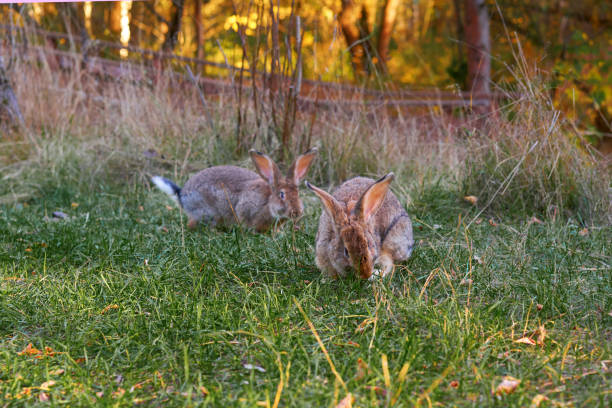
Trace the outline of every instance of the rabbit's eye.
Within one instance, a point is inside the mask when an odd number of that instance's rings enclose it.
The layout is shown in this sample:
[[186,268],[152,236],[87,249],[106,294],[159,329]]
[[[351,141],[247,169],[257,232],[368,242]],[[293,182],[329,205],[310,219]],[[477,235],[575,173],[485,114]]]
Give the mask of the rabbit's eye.
[[347,248],[345,246],[344,249],[344,256],[348,258],[349,257],[349,253]]
[[279,194],[279,198],[282,200],[286,199],[285,198],[285,193],[284,191],[280,191]]

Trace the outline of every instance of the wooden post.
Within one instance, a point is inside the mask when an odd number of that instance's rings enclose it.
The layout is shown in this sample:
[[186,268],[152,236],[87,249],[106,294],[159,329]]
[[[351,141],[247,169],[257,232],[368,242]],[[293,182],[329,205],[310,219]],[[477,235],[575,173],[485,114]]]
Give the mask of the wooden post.
[[8,119],[9,123],[23,126],[25,122],[18,105],[16,97],[9,82],[4,63],[3,55],[0,55],[0,118],[5,115]]
[[[490,51],[489,18],[485,0],[465,0],[465,16],[466,20],[465,29],[465,39],[467,51],[468,77],[468,87],[473,99],[490,98]],[[491,110],[492,105],[489,101],[488,105],[474,107],[474,111],[480,113],[484,113]]]

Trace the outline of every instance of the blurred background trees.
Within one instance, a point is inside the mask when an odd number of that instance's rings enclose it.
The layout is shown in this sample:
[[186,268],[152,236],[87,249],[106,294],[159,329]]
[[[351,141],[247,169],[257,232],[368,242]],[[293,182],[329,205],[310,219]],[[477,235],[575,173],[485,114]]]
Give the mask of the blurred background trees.
[[[510,69],[519,54],[527,60],[526,66],[547,74],[548,85],[558,107],[574,118],[587,133],[611,133],[612,106],[611,65],[612,3],[605,0],[587,0],[579,2],[564,0],[527,1],[523,0],[320,0],[312,1],[156,0],[140,2],[43,3],[0,6],[0,17],[4,24],[26,25],[88,37],[92,40],[104,40],[242,67],[270,72],[275,60],[271,54],[278,51],[278,64],[296,64],[296,45],[301,45],[301,74],[306,79],[364,84],[369,87],[388,88],[405,87],[471,91],[476,94],[486,94],[498,87],[511,90],[515,79]],[[118,52],[108,49],[106,57],[134,59],[141,57],[123,49]],[[204,66],[201,75],[221,75],[221,71]],[[59,48],[69,48],[70,44],[59,41],[49,45]],[[300,38],[296,37],[297,15],[299,19]]]

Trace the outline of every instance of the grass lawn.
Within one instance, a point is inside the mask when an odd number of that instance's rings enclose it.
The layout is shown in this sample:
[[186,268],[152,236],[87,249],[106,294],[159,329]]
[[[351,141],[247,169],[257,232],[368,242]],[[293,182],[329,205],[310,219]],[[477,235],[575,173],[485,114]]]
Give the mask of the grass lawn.
[[[258,235],[238,229],[219,231],[202,227],[193,233],[184,228],[185,219],[162,193],[143,187],[116,187],[112,183],[79,187],[60,181],[46,183],[36,197],[24,203],[0,206],[0,405],[134,406],[276,406],[333,407],[350,392],[355,398],[354,406],[392,406],[609,407],[612,403],[612,230],[609,226],[584,228],[567,217],[529,223],[532,214],[489,214],[469,224],[478,212],[457,193],[434,185],[410,192],[401,176],[394,183],[394,191],[411,193],[408,210],[414,221],[417,243],[412,258],[396,268],[392,277],[383,281],[325,281],[314,265],[314,238],[321,204],[307,191],[302,191],[307,213],[298,230],[287,224],[276,234]],[[53,221],[52,212],[63,211],[71,218]],[[504,382],[515,391],[507,394],[498,386]]]

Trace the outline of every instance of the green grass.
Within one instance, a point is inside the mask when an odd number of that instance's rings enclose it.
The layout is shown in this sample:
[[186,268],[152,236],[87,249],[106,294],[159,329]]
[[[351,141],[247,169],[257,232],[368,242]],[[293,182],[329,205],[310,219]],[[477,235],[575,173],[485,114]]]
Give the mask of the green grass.
[[[332,407],[350,391],[357,406],[481,406],[526,407],[539,393],[547,398],[540,406],[606,407],[612,405],[612,315],[611,228],[591,226],[587,235],[581,235],[582,226],[568,218],[546,219],[544,224],[529,223],[527,214],[496,214],[494,227],[486,218],[467,227],[477,210],[460,200],[458,193],[436,184],[410,192],[407,181],[399,177],[396,190],[413,194],[408,209],[415,222],[415,235],[419,244],[410,260],[397,268],[392,279],[374,282],[323,280],[314,263],[314,239],[320,203],[304,191],[307,214],[297,231],[287,225],[273,235],[256,235],[238,228],[223,232],[204,227],[192,233],[183,229],[180,213],[163,194],[141,186],[121,188],[102,181],[97,186],[73,185],[70,179],[60,178],[43,181],[37,196],[22,204],[0,206],[0,405],[133,406],[135,402],[153,406],[272,406],[280,388],[280,406]],[[495,388],[507,374],[522,381],[510,395],[494,396]],[[312,323],[343,381],[338,381],[298,304]],[[524,336],[531,336],[542,327],[547,331],[541,346],[514,342]],[[57,222],[44,219],[59,209],[72,217]],[[30,343],[43,353],[39,355],[18,354]],[[246,363],[266,370],[245,369]],[[388,361],[388,376],[382,361]]]

